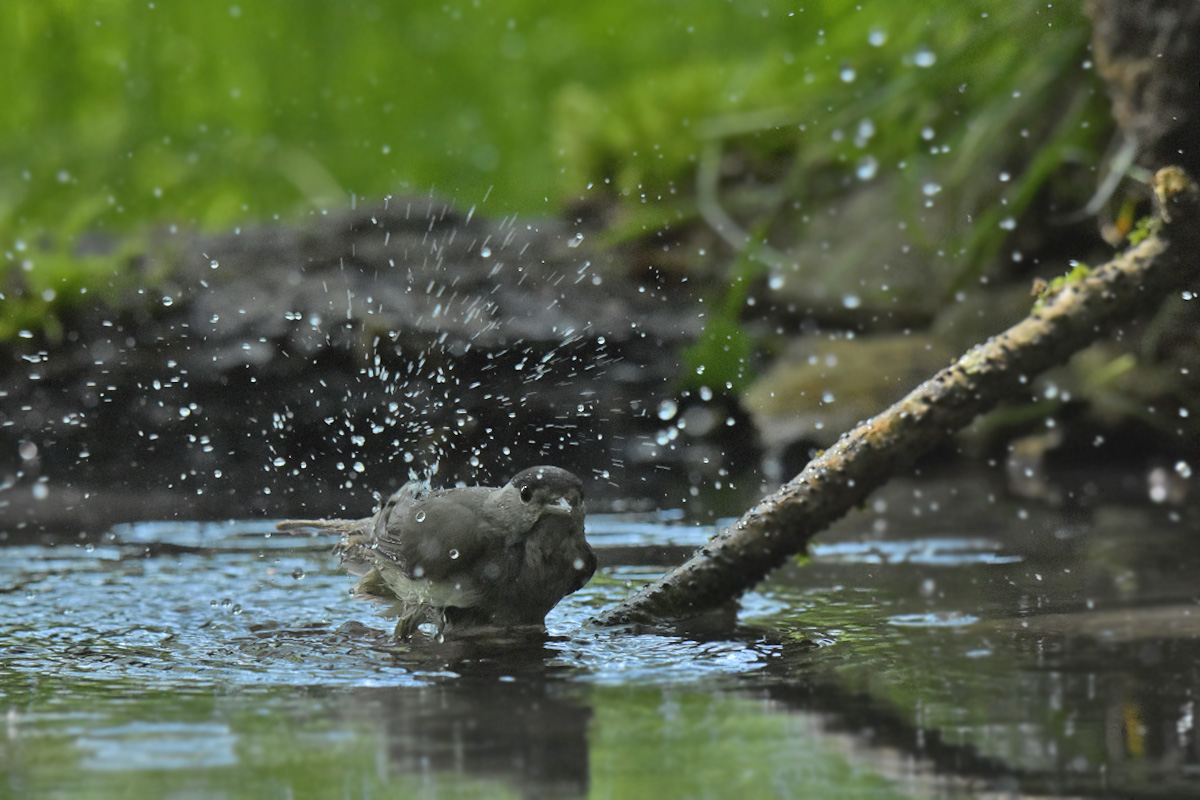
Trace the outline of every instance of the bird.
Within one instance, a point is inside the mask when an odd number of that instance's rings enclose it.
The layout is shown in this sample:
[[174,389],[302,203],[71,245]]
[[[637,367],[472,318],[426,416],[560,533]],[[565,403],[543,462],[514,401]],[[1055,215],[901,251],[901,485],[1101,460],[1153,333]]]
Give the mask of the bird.
[[536,466],[521,470],[500,488],[480,486],[433,489],[428,478],[404,483],[373,516],[360,519],[284,520],[275,526],[282,531],[306,530],[337,533],[341,537],[334,550],[349,573],[359,579],[351,591],[356,597],[388,601],[392,606],[385,612],[399,617],[393,636],[400,640],[412,639],[418,632],[439,637],[475,629],[544,626],[545,616],[563,597],[582,588],[595,572],[597,560],[584,534],[583,484],[577,476],[557,466]]

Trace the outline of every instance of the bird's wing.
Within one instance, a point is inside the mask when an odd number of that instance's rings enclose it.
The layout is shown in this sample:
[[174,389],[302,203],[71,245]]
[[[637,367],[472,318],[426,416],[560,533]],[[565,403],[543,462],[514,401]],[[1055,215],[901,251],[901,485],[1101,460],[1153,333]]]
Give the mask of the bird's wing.
[[384,525],[376,528],[377,550],[380,555],[398,565],[408,577],[436,581],[444,580],[449,576],[466,574],[472,565],[487,553],[503,546],[503,532],[485,511],[485,501],[494,490],[486,487],[461,487],[452,489],[428,492],[407,503],[399,503],[393,508]]

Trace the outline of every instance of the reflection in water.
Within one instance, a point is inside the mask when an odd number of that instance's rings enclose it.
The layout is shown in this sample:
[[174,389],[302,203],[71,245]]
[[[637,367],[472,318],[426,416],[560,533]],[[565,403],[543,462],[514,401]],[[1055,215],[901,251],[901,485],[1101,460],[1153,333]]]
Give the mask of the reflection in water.
[[94,729],[75,740],[76,747],[84,753],[80,766],[85,770],[126,771],[227,767],[237,764],[235,748],[237,738],[229,726],[224,724],[181,722],[134,722],[128,724]]
[[498,779],[526,797],[585,795],[589,783],[588,732],[591,709],[564,683],[522,678],[507,680],[497,677],[465,677],[420,688],[382,687],[353,689],[344,694],[345,714],[372,719],[376,727],[374,737],[380,758],[378,768],[389,773],[380,779],[400,774],[415,777],[424,785],[434,784],[439,774],[451,774],[479,779]]
[[421,688],[369,687],[350,689],[343,698],[348,714],[372,719],[380,752],[385,755],[388,773],[415,776],[425,785],[442,773],[501,780],[526,797],[572,797],[587,793],[589,769],[587,732],[592,711],[582,698],[585,692],[564,680],[569,670],[558,663],[560,655],[545,635],[522,632],[513,634],[487,633],[436,643],[428,642],[394,651],[395,665],[413,672],[439,676]]
[[0,692],[8,730],[0,743],[0,796],[40,797],[87,787],[92,796],[162,796],[184,790],[198,796],[493,794],[530,796],[771,795],[781,791],[866,796],[1034,793],[1200,795],[1200,743],[1195,724],[1195,698],[1200,691],[1197,513],[1188,509],[1100,508],[1070,512],[1000,501],[987,483],[944,480],[890,487],[866,510],[821,537],[808,562],[783,567],[744,602],[736,623],[703,631],[593,628],[587,620],[714,532],[673,518],[596,516],[588,531],[605,567],[592,583],[550,614],[547,633],[396,646],[371,606],[353,601],[325,540],[267,535],[268,523],[160,523],[119,527],[98,539],[67,537],[3,548],[0,571]]

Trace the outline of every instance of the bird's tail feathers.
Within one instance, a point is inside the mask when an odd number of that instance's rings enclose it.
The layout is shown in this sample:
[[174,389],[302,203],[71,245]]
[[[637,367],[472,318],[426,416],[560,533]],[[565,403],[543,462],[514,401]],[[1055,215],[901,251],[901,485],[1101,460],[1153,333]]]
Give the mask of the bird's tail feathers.
[[336,533],[341,538],[332,551],[338,556],[352,575],[363,576],[371,567],[370,553],[372,549],[372,518],[355,520],[288,520],[277,523],[276,528],[283,532],[304,531],[315,533]]
[[296,532],[305,531],[315,533],[338,533],[344,537],[357,531],[365,531],[367,520],[319,519],[317,520],[285,520],[276,523],[276,529],[283,532]]

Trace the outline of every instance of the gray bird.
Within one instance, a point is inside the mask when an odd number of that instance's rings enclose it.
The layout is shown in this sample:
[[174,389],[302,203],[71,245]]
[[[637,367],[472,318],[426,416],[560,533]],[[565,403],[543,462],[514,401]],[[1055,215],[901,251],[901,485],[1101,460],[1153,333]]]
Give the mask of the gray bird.
[[395,637],[408,639],[423,625],[431,625],[439,632],[481,627],[542,626],[547,613],[566,595],[583,587],[595,571],[596,558],[584,536],[583,484],[574,474],[551,465],[525,468],[501,488],[465,487],[432,490],[428,480],[405,483],[374,516],[357,520],[291,520],[277,523],[278,530],[318,530],[336,532],[342,537],[335,550],[350,573],[360,578],[353,591],[356,596],[391,601],[398,618]]

